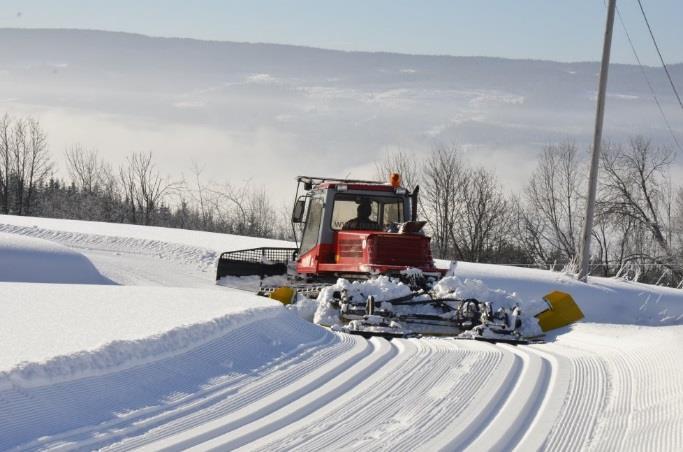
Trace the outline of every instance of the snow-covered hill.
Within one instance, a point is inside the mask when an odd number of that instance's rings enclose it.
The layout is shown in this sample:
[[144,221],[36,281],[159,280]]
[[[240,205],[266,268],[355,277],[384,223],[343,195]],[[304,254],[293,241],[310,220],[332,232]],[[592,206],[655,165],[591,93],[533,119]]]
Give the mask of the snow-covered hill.
[[[152,150],[162,171],[175,175],[186,172],[192,161],[212,163],[204,168],[204,177],[221,181],[249,181],[265,186],[273,198],[290,197],[291,174],[327,175],[329,169],[358,178],[374,177],[374,162],[387,150],[401,149],[424,157],[437,145],[457,143],[471,160],[494,170],[510,189],[522,187],[535,165],[535,158],[545,144],[570,139],[586,150],[592,138],[599,64],[595,62],[562,63],[549,61],[337,51],[292,46],[159,38],[104,31],[0,29],[0,113],[30,114],[41,120],[52,148],[60,151],[76,143],[99,149],[101,156],[116,165],[125,158],[125,151]],[[604,138],[620,142],[636,132],[652,138],[657,144],[674,145],[638,65],[611,65]],[[662,68],[643,68],[680,140],[680,111]],[[672,64],[669,71],[679,87],[683,81],[683,64]]]
[[[552,336],[546,344],[516,347],[442,338],[368,340],[326,330],[303,320],[275,302],[245,292],[215,285],[213,263],[219,251],[268,244],[258,239],[170,229],[6,216],[0,217],[0,313],[0,449],[131,449],[276,449],[505,450],[681,450],[683,446],[683,386],[680,350],[683,345],[683,291],[595,277],[586,286],[565,275],[543,271],[459,263],[455,271],[459,278],[477,278],[489,287],[535,298],[555,288],[572,293],[586,313],[586,320]],[[33,272],[29,283],[18,266],[9,272],[16,254],[21,249],[24,265],[49,259],[62,263],[62,285]],[[102,284],[81,280],[84,271],[93,271]]]

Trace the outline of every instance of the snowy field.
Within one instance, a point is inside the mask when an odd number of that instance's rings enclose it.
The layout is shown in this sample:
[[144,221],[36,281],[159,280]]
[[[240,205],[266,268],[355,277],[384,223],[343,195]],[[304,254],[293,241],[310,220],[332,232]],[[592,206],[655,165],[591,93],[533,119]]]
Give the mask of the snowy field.
[[552,335],[544,345],[512,346],[440,338],[368,340],[320,328],[265,298],[214,284],[214,263],[219,251],[285,243],[210,233],[124,225],[5,216],[0,219],[0,450],[75,449],[320,450],[357,449],[412,450],[683,450],[683,291],[596,277],[587,286],[559,273],[458,262],[455,274],[461,279],[478,279],[489,288],[515,292],[522,298],[537,298],[554,289],[571,293],[586,313],[585,321]]

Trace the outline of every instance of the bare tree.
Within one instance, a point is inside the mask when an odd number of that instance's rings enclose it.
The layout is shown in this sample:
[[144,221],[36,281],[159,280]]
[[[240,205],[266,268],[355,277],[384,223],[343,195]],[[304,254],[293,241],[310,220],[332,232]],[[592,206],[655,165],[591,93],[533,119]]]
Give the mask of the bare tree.
[[515,246],[510,237],[514,219],[510,212],[510,203],[506,198],[494,174],[482,167],[477,168],[462,160],[455,148],[440,148],[434,151],[424,167],[422,177],[424,188],[422,192],[422,210],[431,230],[433,250],[436,257],[454,258],[478,262],[488,262],[510,259]]
[[26,121],[20,119],[16,121],[13,129],[12,140],[10,147],[11,158],[13,166],[11,170],[13,179],[14,191],[13,195],[14,199],[14,212],[21,216],[24,212],[24,202],[27,173],[28,148],[27,129]]
[[675,218],[674,227],[675,234],[679,236],[679,238],[683,238],[683,186],[679,187],[676,195],[674,211]]
[[523,251],[537,266],[542,267],[548,264],[551,260],[544,242],[545,230],[545,224],[535,212],[526,205],[517,197],[513,196],[510,201],[511,229],[513,236],[513,242],[517,243],[519,249]]
[[683,262],[683,187],[679,187],[676,195],[674,211],[673,230],[673,244],[676,248],[677,257],[679,262]]
[[510,223],[508,204],[493,173],[482,168],[467,171],[462,183],[462,197],[459,203],[461,207],[456,217],[456,224],[454,241],[458,242],[462,254],[460,258],[471,261],[478,262],[494,258],[493,254],[507,241]]
[[79,145],[74,145],[65,151],[67,170],[70,176],[72,186],[78,193],[82,208],[72,214],[78,218],[99,221],[114,221],[119,222],[125,220],[125,214],[120,207],[119,180],[109,164],[99,158],[97,150],[89,149]]
[[28,216],[31,212],[32,204],[34,200],[35,192],[38,185],[42,183],[50,171],[52,166],[47,145],[47,138],[38,121],[32,118],[27,119],[29,139],[28,144],[28,152],[27,185],[26,206],[25,211]]
[[9,213],[10,197],[10,178],[13,166],[11,149],[12,143],[12,134],[11,125],[12,121],[8,114],[4,114],[0,121],[0,212],[7,214]]
[[[677,277],[682,273],[681,263],[675,258],[671,244],[673,231],[672,216],[672,187],[668,172],[673,160],[673,152],[667,148],[653,146],[650,141],[642,137],[636,137],[631,139],[627,147],[613,145],[608,147],[603,154],[601,162],[603,175],[601,195],[604,210],[614,224],[621,226],[624,235],[622,239],[623,247],[624,261],[636,261],[646,265],[663,265]],[[650,274],[657,269],[652,267]]]
[[236,188],[226,183],[207,190],[212,195],[208,199],[219,224],[224,231],[233,233],[246,235],[248,230],[249,215],[248,206],[248,183],[240,188]]
[[126,207],[126,215],[128,222],[135,224],[138,223],[137,207],[136,202],[138,198],[138,186],[136,177],[135,160],[132,155],[126,158],[126,164],[119,166],[119,176],[124,198],[124,203]]
[[11,182],[14,187],[14,196],[15,212],[20,215],[26,215],[30,214],[37,186],[44,180],[51,168],[46,136],[38,121],[30,118],[24,120],[20,119],[15,122],[9,146],[9,150],[11,165],[10,172]]
[[213,227],[213,213],[210,207],[210,201],[209,199],[210,195],[205,184],[202,179],[203,167],[201,167],[195,162],[193,162],[192,167],[194,190],[191,191],[191,196],[198,205],[200,217],[201,227],[202,229],[211,230]]
[[603,154],[602,165],[604,175],[602,197],[609,207],[609,213],[622,217],[627,217],[648,228],[657,244],[665,254],[670,255],[670,247],[667,238],[667,219],[670,206],[667,194],[669,190],[668,170],[673,160],[673,153],[670,149],[652,146],[651,142],[640,136],[630,140],[629,146],[625,149],[620,146],[609,146]]
[[67,170],[71,178],[77,185],[79,189],[86,193],[92,193],[97,187],[101,187],[104,183],[103,177],[104,167],[103,163],[99,159],[97,150],[85,148],[79,144],[75,144],[65,151],[65,155],[67,163]]
[[259,237],[272,237],[278,235],[284,235],[282,223],[278,218],[278,212],[272,206],[265,190],[261,187],[254,187],[248,182],[239,188],[226,183],[220,185],[214,184],[207,186],[202,185],[200,197],[205,207],[200,207],[198,215],[211,219],[211,226],[212,230]]
[[276,210],[275,215],[274,238],[291,241],[295,241],[295,229],[297,225],[293,226],[291,222],[292,212],[292,207],[291,202],[284,201]]
[[146,153],[134,153],[131,157],[131,162],[133,167],[133,171],[137,186],[136,199],[139,209],[143,216],[143,224],[150,225],[156,210],[159,206],[160,202],[165,194],[173,186],[165,178],[161,177],[152,160],[152,155],[150,151]]
[[250,190],[247,199],[248,220],[246,225],[247,235],[262,237],[272,237],[275,231],[276,215],[275,211],[272,206],[264,189],[260,188]]
[[123,213],[120,208],[120,189],[117,177],[109,163],[101,161],[99,172],[99,192],[101,199],[100,211],[102,220],[120,222],[124,219]]
[[[582,219],[577,213],[581,212],[581,199],[579,193],[579,163],[577,147],[572,143],[567,143],[546,146],[538,164],[525,190],[526,201],[532,214],[537,216],[537,230],[531,234],[538,238],[538,244],[548,250],[542,253],[547,257],[558,254],[569,262],[575,257],[578,250],[578,235]],[[535,222],[527,221],[527,227],[531,227]]]
[[435,150],[424,165],[423,174],[424,187],[422,191],[422,203],[424,214],[432,233],[432,246],[436,256],[443,258],[452,258],[462,256],[462,252],[457,241],[455,231],[457,216],[461,214],[458,210],[458,201],[463,198],[464,182],[466,172],[464,165],[456,149],[443,147]]

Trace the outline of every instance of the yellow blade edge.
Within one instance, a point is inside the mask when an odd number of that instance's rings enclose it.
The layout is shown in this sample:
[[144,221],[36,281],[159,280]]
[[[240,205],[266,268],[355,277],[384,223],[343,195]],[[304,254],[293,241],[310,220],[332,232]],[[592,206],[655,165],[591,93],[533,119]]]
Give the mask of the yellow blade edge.
[[286,305],[290,304],[295,300],[296,290],[290,287],[283,286],[277,288],[270,293],[269,298],[277,300]]
[[545,332],[566,326],[584,318],[584,314],[569,293],[555,291],[548,294],[543,297],[550,308],[534,316],[538,319],[541,329]]

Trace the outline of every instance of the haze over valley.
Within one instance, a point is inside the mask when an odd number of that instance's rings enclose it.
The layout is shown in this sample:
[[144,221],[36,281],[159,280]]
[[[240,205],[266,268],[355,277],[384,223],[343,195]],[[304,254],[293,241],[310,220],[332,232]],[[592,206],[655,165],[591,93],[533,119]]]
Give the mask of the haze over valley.
[[[263,185],[274,195],[289,199],[293,177],[298,174],[374,177],[376,160],[396,149],[426,156],[434,147],[457,145],[471,161],[490,167],[507,187],[517,190],[525,183],[544,144],[572,139],[585,150],[592,136],[598,63],[565,63],[473,57],[431,56],[336,51],[294,46],[172,39],[103,31],[0,29],[0,113],[35,116],[47,132],[51,149],[58,164],[65,149],[76,143],[99,150],[101,155],[116,166],[132,151],[152,151],[161,170],[171,175],[188,174],[193,163],[203,168],[204,178]],[[606,139],[622,142],[634,134],[642,134],[661,145],[674,146],[639,67],[615,64],[610,70],[605,126]],[[644,68],[680,141],[683,134],[683,118],[660,68]],[[676,83],[683,84],[683,63],[669,66]]]

